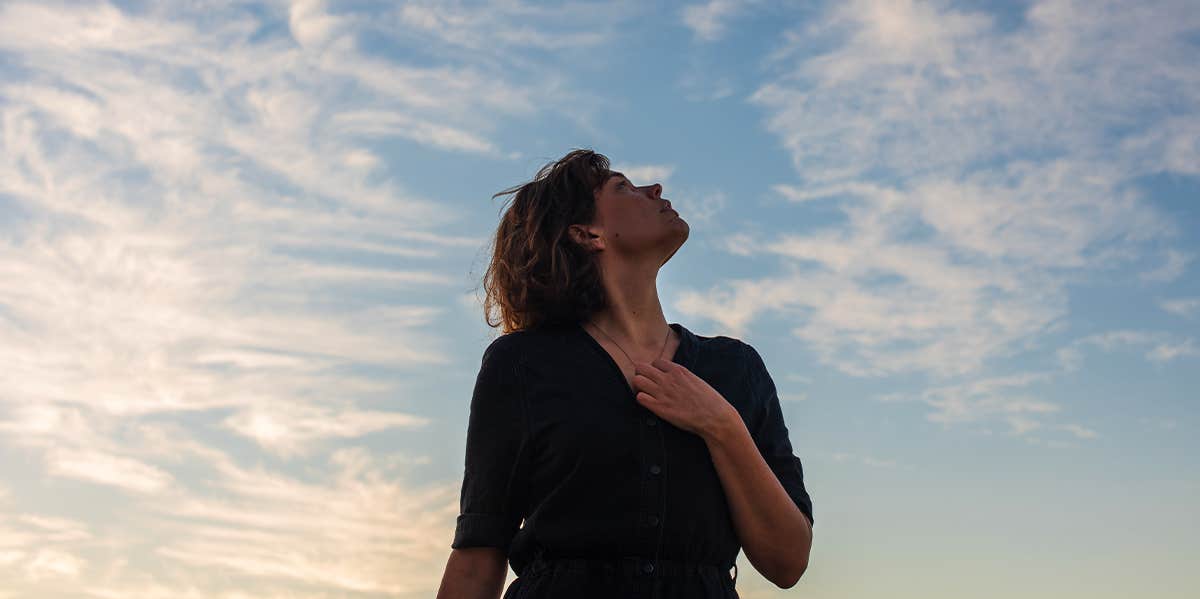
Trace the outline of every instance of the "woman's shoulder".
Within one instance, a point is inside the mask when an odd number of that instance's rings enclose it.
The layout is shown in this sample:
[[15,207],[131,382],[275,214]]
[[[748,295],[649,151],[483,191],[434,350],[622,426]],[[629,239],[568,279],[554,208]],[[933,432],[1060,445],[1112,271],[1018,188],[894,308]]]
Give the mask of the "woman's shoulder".
[[546,329],[524,329],[502,333],[488,343],[484,351],[484,356],[501,354],[512,357],[522,356],[530,350],[535,350],[545,345],[553,338],[562,337],[562,331]]
[[489,356],[508,355],[519,353],[520,349],[526,341],[528,336],[528,331],[510,331],[512,332],[503,333],[491,340],[485,348],[483,353],[485,357]]
[[699,344],[710,360],[715,360],[727,368],[734,369],[745,376],[754,377],[766,370],[766,365],[762,356],[752,344],[739,338],[723,335],[704,336],[696,335]]
[[740,361],[744,356],[749,345],[737,338],[725,335],[716,335],[708,336],[693,333],[699,348],[706,353],[711,354],[717,354],[730,359]]

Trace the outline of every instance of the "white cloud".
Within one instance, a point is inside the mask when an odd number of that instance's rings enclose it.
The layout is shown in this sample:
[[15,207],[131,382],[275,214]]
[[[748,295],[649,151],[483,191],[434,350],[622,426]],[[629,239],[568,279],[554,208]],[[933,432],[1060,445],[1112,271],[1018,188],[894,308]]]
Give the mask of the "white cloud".
[[497,155],[499,150],[489,141],[481,138],[468,131],[453,127],[428,123],[410,117],[402,113],[373,111],[369,112],[340,113],[333,118],[344,134],[371,136],[398,136],[441,149],[462,151]]
[[[0,577],[5,580],[6,591],[35,587],[48,595],[52,590],[61,591],[77,588],[77,581],[88,568],[89,560],[76,549],[96,542],[86,524],[69,519],[41,514],[13,513],[5,506],[0,505]],[[0,596],[17,596],[4,594],[0,591]]]
[[676,203],[672,197],[672,202],[677,211],[690,223],[703,224],[710,227],[718,225],[717,216],[724,213],[729,202],[725,193],[720,190],[701,191],[685,189],[681,195],[682,201]]
[[709,0],[705,3],[688,5],[681,9],[681,18],[685,26],[692,30],[695,37],[700,40],[709,42],[719,40],[725,33],[730,19],[746,9],[747,5],[756,3],[752,0]]
[[730,76],[722,75],[713,76],[701,63],[693,66],[676,80],[676,85],[683,93],[684,99],[693,102],[711,102],[724,99],[733,95],[738,87]]
[[616,25],[641,11],[636,3],[627,1],[600,3],[571,3],[549,6],[536,3],[448,0],[417,0],[403,3],[396,15],[400,25],[414,32],[424,33],[428,38],[450,46],[473,50],[488,50],[490,54],[511,56],[511,52],[496,52],[497,46],[508,49],[528,48],[560,51],[585,50],[611,41]]
[[288,24],[293,37],[303,46],[311,46],[318,45],[329,40],[334,34],[344,20],[330,14],[325,11],[324,3],[319,0],[294,0],[289,7],[289,15]]
[[869,467],[893,469],[899,467],[912,470],[914,466],[907,464],[901,464],[896,458],[881,458],[873,456],[857,454],[852,452],[847,452],[841,451],[828,454],[834,462],[843,463],[849,461],[853,461]]
[[219,494],[192,495],[150,506],[162,518],[154,520],[166,539],[156,553],[187,568],[199,567],[234,579],[279,580],[345,591],[402,594],[436,587],[438,572],[427,567],[429,556],[446,554],[445,521],[452,522],[457,505],[457,488],[445,484],[418,491],[406,490],[395,481],[395,460],[386,460],[357,447],[330,453],[326,475],[315,481],[304,481],[261,470],[246,470],[228,463],[223,467]]
[[[1033,4],[1018,27],[1001,30],[989,14],[928,2],[864,0],[831,4],[824,16],[798,26],[765,65],[780,76],[761,85],[748,100],[766,113],[766,125],[788,148],[801,183],[780,183],[772,189],[796,203],[797,220],[818,201],[841,212],[845,220],[820,228],[792,232],[781,218],[773,231],[734,231],[723,244],[732,254],[783,257],[781,271],[759,279],[734,279],[713,288],[685,291],[675,305],[686,313],[709,318],[736,335],[766,313],[806,315],[791,331],[823,363],[853,376],[879,376],[920,371],[940,377],[977,376],[990,361],[1012,356],[1041,336],[1063,328],[1068,308],[1068,284],[1095,272],[1137,263],[1146,241],[1178,237],[1179,228],[1128,185],[1134,177],[1160,172],[1170,148],[1149,142],[1133,153],[1118,142],[1161,125],[1168,116],[1152,108],[1168,101],[1181,108],[1169,117],[1200,123],[1200,81],[1191,75],[1194,50],[1185,34],[1200,25],[1200,14],[1179,2],[1082,4],[1050,0]],[[1187,256],[1172,249],[1158,280],[1179,276]]]
[[878,395],[874,399],[883,402],[922,402],[933,409],[925,416],[928,421],[940,423],[947,427],[971,423],[988,423],[996,419],[1009,424],[1011,435],[1020,436],[1045,425],[1042,420],[1061,411],[1061,406],[1054,402],[1038,398],[1036,394],[1024,388],[1053,379],[1054,372],[1025,372],[1010,375],[975,379],[961,383],[931,386],[914,392],[900,392]]
[[675,165],[651,164],[636,165],[616,163],[611,166],[612,170],[624,173],[634,185],[643,186],[658,183],[664,185],[664,196],[667,196],[669,180],[675,169]]
[[1177,299],[1163,300],[1159,302],[1159,306],[1164,310],[1170,313],[1187,318],[1192,318],[1200,312],[1200,298],[1175,298]]
[[804,401],[808,399],[808,394],[804,392],[800,392],[786,393],[780,393],[779,397],[781,401],[786,401],[790,402],[795,401]]
[[1168,250],[1165,262],[1160,266],[1153,270],[1142,273],[1141,277],[1143,280],[1155,282],[1166,282],[1179,278],[1185,271],[1188,264],[1196,257],[1192,254],[1176,250]]
[[164,490],[172,481],[172,475],[162,470],[134,459],[91,450],[51,449],[47,456],[47,470],[50,475],[79,479],[141,493],[155,493]]
[[[1194,49],[1185,37],[1200,19],[1184,2],[1120,3],[1037,2],[1029,7],[1024,24],[1012,31],[1001,31],[987,13],[957,10],[930,2],[863,0],[833,4],[826,16],[792,32],[793,41],[776,52],[772,66],[786,70],[787,77],[761,86],[750,100],[768,111],[770,128],[785,141],[802,176],[814,182],[851,179],[880,168],[905,177],[922,174],[955,175],[1023,155],[1036,158],[1064,155],[1094,166],[1097,173],[1113,170],[1123,177],[1160,170],[1165,149],[1156,145],[1131,156],[1111,138],[1114,128],[1134,126],[1134,135],[1172,120],[1195,122],[1195,111],[1171,114],[1145,110],[1168,97],[1175,101],[1200,96],[1200,86],[1187,67]],[[798,56],[814,39],[829,40],[832,49],[819,55]]]
[[63,518],[32,514],[22,514],[18,519],[31,527],[39,529],[45,533],[45,539],[53,542],[70,541],[92,538],[92,536],[88,531],[87,525],[81,522]]
[[1200,356],[1200,348],[1197,347],[1194,339],[1189,338],[1180,342],[1166,343],[1157,345],[1146,354],[1147,359],[1153,362],[1167,362],[1186,357],[1195,357]]
[[36,552],[33,557],[25,566],[25,572],[29,578],[36,581],[46,578],[56,578],[60,577],[71,578],[77,577],[85,567],[85,562],[76,556],[60,550],[50,549],[43,549]]
[[1100,435],[1095,430],[1076,424],[1066,424],[1058,427],[1058,428],[1069,431],[1078,438],[1088,439],[1095,438]]
[[382,412],[373,410],[335,409],[319,406],[301,404],[294,401],[286,403],[282,402],[262,403],[251,408],[242,410],[225,419],[224,424],[233,431],[253,439],[266,449],[287,456],[305,452],[315,440],[334,438],[357,438],[367,434],[391,428],[418,428],[428,424],[428,419],[406,414]]
[[[501,59],[454,44],[499,23],[480,20],[452,34],[400,27],[403,6],[377,17],[322,2],[136,5],[11,2],[0,5],[0,198],[13,209],[0,242],[0,426],[5,450],[28,453],[32,476],[10,491],[24,505],[67,488],[79,494],[78,510],[101,505],[100,513],[30,515],[10,526],[0,513],[0,575],[20,596],[78,595],[82,584],[95,596],[234,597],[249,587],[274,596],[325,596],[344,592],[417,593],[437,586],[430,563],[448,550],[458,487],[399,482],[431,458],[398,450],[383,456],[345,446],[372,432],[425,427],[429,420],[393,409],[412,392],[405,371],[453,367],[455,353],[446,345],[444,296],[470,283],[467,275],[448,274],[446,263],[476,250],[487,240],[470,232],[450,231],[471,213],[448,196],[420,197],[389,169],[390,143],[498,161],[520,156],[496,137],[509,122],[557,113],[586,121],[600,100],[577,99],[561,69],[536,56]],[[527,48],[586,48],[609,36],[596,23],[619,23],[631,10],[579,5],[571,15],[513,3],[490,13],[504,16],[509,45]],[[378,52],[378,46],[420,39],[424,53]],[[564,19],[592,32],[538,27]],[[430,3],[449,17],[471,11]],[[574,19],[600,10],[600,20]],[[114,530],[103,522],[134,523]]]
[[1117,330],[1084,336],[1059,349],[1056,354],[1063,369],[1067,371],[1074,371],[1080,369],[1084,360],[1084,350],[1091,346],[1110,352],[1121,350],[1127,347],[1145,347],[1143,357],[1150,363],[1161,363],[1189,357],[1200,356],[1200,351],[1192,337],[1180,338],[1176,333],[1161,331]]

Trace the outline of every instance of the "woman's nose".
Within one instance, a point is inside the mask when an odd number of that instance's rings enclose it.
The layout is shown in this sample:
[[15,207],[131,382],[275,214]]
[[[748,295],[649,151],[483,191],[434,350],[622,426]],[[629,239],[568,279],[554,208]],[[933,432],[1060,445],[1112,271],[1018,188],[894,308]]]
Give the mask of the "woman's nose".
[[651,187],[651,193],[653,197],[657,199],[661,198],[662,188],[661,184],[653,184]]

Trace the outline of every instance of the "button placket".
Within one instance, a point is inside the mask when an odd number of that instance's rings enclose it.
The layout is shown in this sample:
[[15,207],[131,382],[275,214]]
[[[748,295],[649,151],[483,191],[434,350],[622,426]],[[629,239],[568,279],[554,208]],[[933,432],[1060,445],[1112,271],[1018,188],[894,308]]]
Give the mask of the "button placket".
[[[640,429],[642,456],[640,484],[642,489],[640,510],[642,547],[647,556],[660,554],[663,535],[662,527],[665,492],[663,475],[665,459],[665,429],[659,425],[659,418],[646,410],[641,419],[644,424]],[[649,575],[654,573],[654,564],[652,559],[646,559],[641,568],[642,574]]]

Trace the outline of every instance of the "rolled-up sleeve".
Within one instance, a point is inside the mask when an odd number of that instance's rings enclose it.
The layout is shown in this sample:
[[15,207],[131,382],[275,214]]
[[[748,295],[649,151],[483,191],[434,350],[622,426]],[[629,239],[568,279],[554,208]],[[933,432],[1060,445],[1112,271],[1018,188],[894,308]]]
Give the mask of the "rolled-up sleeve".
[[775,385],[759,353],[750,344],[744,344],[746,355],[747,377],[757,416],[753,426],[752,435],[764,459],[794,502],[813,524],[812,501],[805,487],[801,460],[794,454]]
[[528,471],[528,439],[519,355],[509,333],[494,340],[484,352],[471,399],[466,442],[465,466],[460,498],[460,511],[451,548],[487,546],[507,549],[521,522],[525,507]]

